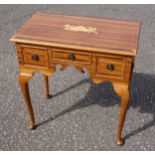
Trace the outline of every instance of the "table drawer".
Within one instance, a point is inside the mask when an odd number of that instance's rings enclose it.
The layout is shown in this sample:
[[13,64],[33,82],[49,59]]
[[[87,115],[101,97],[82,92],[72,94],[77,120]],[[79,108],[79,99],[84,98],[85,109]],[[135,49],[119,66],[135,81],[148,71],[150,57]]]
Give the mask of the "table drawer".
[[110,56],[99,56],[95,57],[97,58],[97,74],[99,74],[107,76],[123,77],[124,75],[125,63],[126,57]]
[[30,47],[23,47],[23,52],[24,60],[25,64],[32,65],[43,66],[47,67],[49,66],[48,57],[48,53],[46,48]]
[[91,64],[91,58],[92,60],[91,56],[92,57],[90,53],[85,52],[81,52],[69,50],[62,50],[54,49],[52,50],[53,52],[53,61],[63,61],[71,63],[76,63],[87,64]]

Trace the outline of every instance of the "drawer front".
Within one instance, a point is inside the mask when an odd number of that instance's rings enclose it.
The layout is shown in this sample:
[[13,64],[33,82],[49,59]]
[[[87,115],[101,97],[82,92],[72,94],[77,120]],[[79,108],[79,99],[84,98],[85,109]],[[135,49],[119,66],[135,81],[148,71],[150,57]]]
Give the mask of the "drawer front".
[[97,59],[97,74],[103,75],[106,76],[110,76],[110,77],[114,76],[114,78],[123,78],[124,74],[125,64],[126,57],[122,57],[108,56],[98,56],[96,57]]
[[47,67],[49,66],[48,57],[48,53],[46,48],[43,48],[39,49],[41,48],[29,47],[23,47],[23,51],[24,59],[25,64],[32,65],[42,66]]
[[61,61],[61,62],[63,61],[71,63],[76,63],[87,64],[91,64],[91,54],[89,53],[83,52],[73,51],[57,50],[53,49],[52,52],[53,50],[53,61]]
[[96,69],[96,58],[94,54],[83,51],[73,50],[61,49],[51,48],[49,52],[50,66],[56,68],[54,67],[58,64],[61,64],[63,69],[65,69],[67,66],[72,65],[73,65],[80,70],[83,68],[87,68],[90,74],[94,74]]

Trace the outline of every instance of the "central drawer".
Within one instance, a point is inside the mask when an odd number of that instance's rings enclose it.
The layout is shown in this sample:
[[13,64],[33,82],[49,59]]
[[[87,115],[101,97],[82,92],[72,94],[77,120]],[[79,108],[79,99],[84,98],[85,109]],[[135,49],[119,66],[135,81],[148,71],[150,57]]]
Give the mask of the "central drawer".
[[86,64],[91,64],[91,61],[92,57],[90,53],[84,52],[74,51],[70,50],[66,50],[52,49],[53,53],[53,61],[59,61],[67,63],[67,62],[70,63],[77,64],[75,63]]
[[96,69],[96,59],[94,55],[93,54],[86,51],[66,49],[52,48],[49,51],[50,66],[55,68],[57,64],[61,64],[63,70],[64,69],[71,65],[75,66],[77,69],[82,70],[84,69],[82,68],[88,68],[86,69],[90,72],[88,73],[94,74]]

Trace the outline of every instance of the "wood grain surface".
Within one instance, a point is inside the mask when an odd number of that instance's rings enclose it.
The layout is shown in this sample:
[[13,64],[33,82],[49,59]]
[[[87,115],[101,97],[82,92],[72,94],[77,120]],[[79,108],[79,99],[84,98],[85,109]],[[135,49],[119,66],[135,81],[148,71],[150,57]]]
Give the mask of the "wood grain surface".
[[[112,51],[112,53],[118,54],[129,55],[136,55],[137,46],[140,26],[140,22],[136,22],[116,20],[102,19],[82,17],[75,16],[57,15],[55,14],[38,12],[19,29],[16,33],[11,39],[11,41],[19,42],[23,43],[36,44],[50,46],[65,47],[67,44],[67,48],[71,48],[76,47],[76,49],[83,49],[91,51],[96,51],[104,53]],[[67,25],[71,26],[71,31],[65,28],[66,24]],[[88,31],[96,29],[96,33],[90,32]],[[72,30],[72,29],[76,29],[76,31]]]

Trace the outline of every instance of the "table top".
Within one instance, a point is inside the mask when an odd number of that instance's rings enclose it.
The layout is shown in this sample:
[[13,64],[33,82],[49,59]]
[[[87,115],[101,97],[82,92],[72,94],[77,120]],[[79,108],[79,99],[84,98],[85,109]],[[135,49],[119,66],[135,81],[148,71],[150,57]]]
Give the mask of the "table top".
[[59,47],[74,48],[84,50],[103,52],[108,51],[113,51],[114,54],[118,54],[129,55],[135,56],[137,48],[139,35],[140,26],[140,22],[127,21],[121,20],[104,19],[85,17],[71,16],[54,14],[46,12],[38,12],[30,18],[13,36],[10,40],[14,42],[43,45],[50,46]]

